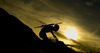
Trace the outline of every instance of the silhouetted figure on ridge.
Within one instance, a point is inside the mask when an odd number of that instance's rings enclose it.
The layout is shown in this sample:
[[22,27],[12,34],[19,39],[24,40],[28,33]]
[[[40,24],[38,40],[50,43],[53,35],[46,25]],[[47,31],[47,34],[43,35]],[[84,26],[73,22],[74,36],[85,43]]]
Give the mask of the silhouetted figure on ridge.
[[59,30],[59,25],[57,25],[63,23],[61,22],[59,23],[54,24],[42,25],[34,28],[38,28],[43,27],[40,32],[39,35],[43,40],[48,40],[48,38],[46,34],[46,33],[51,32],[51,33],[53,36],[54,37],[57,39],[53,32],[54,30],[55,32]]
[[46,34],[47,32],[51,32],[54,37],[56,38],[56,37],[53,32],[54,31],[58,31],[59,29],[59,25],[58,24],[54,25],[54,26],[50,24],[51,25],[42,25],[43,28],[41,30],[39,34],[40,37],[44,40],[48,40],[48,38]]

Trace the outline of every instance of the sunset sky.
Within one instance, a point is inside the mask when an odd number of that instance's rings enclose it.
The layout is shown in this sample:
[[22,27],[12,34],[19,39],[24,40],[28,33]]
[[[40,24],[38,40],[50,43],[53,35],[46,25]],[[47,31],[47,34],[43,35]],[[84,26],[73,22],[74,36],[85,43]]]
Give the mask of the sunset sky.
[[[46,24],[55,23],[63,22],[61,23],[63,24],[59,24],[60,28],[58,32],[55,32],[55,34],[58,38],[58,39],[62,41],[70,44],[73,45],[74,43],[77,42],[77,44],[82,44],[83,48],[82,47],[83,51],[87,46],[88,51],[93,50],[93,52],[100,52],[100,0],[0,0],[0,8],[3,8],[4,9],[9,13],[15,16],[25,24],[29,26],[29,27],[33,29],[33,30],[37,35],[39,37],[38,35],[40,30],[42,29],[40,28],[34,28],[34,27]],[[67,38],[72,39],[71,42],[75,42],[73,43],[69,43],[70,41],[67,40]],[[52,36],[47,36],[50,37],[52,38]],[[73,39],[74,40],[76,41],[73,41],[72,41]],[[97,49],[92,49],[95,48]],[[48,35],[50,35],[49,33]]]

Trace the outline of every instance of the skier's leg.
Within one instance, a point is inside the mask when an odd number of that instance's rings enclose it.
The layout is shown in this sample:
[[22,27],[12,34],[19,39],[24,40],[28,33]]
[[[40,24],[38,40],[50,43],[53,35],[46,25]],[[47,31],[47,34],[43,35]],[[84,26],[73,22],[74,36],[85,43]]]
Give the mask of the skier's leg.
[[40,37],[44,40],[48,40],[48,38],[46,34],[47,33],[45,33],[41,31],[39,34]]

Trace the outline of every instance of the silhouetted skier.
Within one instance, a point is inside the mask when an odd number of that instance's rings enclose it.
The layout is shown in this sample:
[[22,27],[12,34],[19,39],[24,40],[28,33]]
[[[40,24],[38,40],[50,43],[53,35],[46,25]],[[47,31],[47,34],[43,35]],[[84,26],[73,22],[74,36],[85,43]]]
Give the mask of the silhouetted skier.
[[[57,24],[50,24],[48,25],[44,25],[40,26],[43,27],[40,32],[39,35],[43,40],[48,40],[48,38],[46,34],[47,32],[51,32],[54,37],[56,38],[56,37],[53,32],[54,31],[58,31],[59,29],[59,25]],[[53,27],[53,25],[54,25],[54,26]]]

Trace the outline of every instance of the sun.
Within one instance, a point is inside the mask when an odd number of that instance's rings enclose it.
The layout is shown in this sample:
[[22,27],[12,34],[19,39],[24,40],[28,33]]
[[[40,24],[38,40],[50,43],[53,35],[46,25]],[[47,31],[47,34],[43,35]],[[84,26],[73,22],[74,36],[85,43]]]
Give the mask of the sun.
[[66,32],[64,33],[67,38],[74,39],[74,40],[78,39],[78,37],[77,30],[73,27],[66,27],[68,28],[64,31]]

